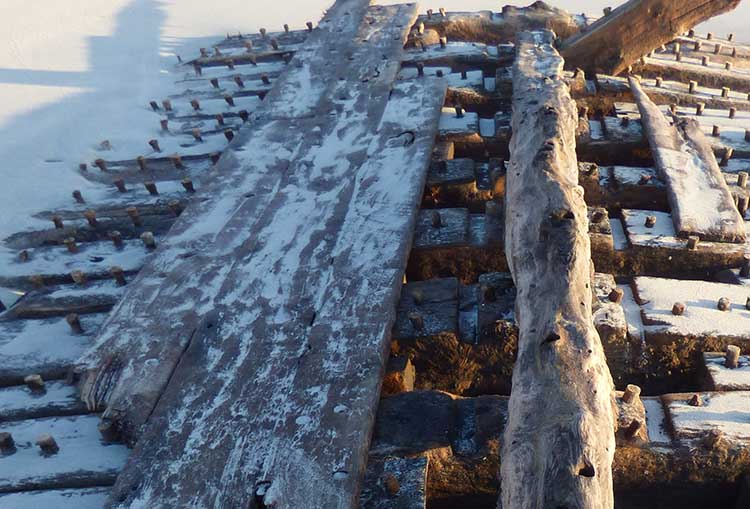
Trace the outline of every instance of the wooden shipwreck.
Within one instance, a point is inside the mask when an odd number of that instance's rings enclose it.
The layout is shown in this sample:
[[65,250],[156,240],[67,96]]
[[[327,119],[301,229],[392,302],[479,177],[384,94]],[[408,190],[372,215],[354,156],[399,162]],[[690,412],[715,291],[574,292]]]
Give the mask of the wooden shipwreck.
[[691,2],[632,0],[597,19],[567,13],[542,2],[490,12],[420,11],[415,4],[377,6],[366,0],[337,0],[317,26],[230,36],[177,65],[175,94],[151,101],[155,127],[132,155],[103,142],[98,156],[76,168],[99,192],[72,190],[68,208],[38,212],[39,227],[17,232],[1,242],[0,286],[23,296],[0,307],[0,507],[437,509],[461,507],[519,509],[748,508],[750,503],[750,47],[731,35],[698,34],[694,25],[737,6],[738,0]]

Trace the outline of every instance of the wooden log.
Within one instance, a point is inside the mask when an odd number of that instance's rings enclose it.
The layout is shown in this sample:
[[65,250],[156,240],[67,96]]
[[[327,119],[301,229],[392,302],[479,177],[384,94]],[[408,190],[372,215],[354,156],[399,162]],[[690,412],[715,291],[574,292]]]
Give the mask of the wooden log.
[[563,42],[561,52],[569,69],[580,67],[588,71],[617,75],[646,54],[663,44],[671,41],[675,36],[712,17],[732,10],[739,4],[740,0],[709,0],[697,5],[693,3],[670,0],[630,0],[596,22],[586,31],[573,36]]
[[665,183],[676,231],[682,237],[697,235],[703,240],[739,243],[746,241],[744,220],[739,213],[707,139],[695,121],[674,116],[675,125],[670,125],[663,113],[647,96],[636,79],[631,77],[629,82],[641,114],[641,118],[660,176]]
[[611,471],[615,445],[614,387],[599,336],[592,323],[591,256],[586,205],[578,181],[575,134],[578,123],[577,108],[563,80],[563,61],[553,47],[554,35],[550,32],[529,32],[519,37],[513,83],[513,111],[510,167],[506,179],[506,252],[517,290],[516,319],[520,329],[518,358],[515,367],[502,458],[502,508],[556,507],[612,508],[614,503]]

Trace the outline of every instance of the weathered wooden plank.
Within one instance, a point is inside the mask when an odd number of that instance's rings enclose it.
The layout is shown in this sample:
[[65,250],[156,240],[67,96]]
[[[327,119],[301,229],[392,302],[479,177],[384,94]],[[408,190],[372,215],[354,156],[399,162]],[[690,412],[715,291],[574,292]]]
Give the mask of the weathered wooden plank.
[[[349,171],[348,161],[331,160],[328,155],[346,147],[358,162],[366,156],[368,132],[363,132],[368,112],[373,119],[380,117],[398,63],[383,61],[381,54],[376,63],[366,49],[388,37],[393,48],[398,48],[400,39],[382,28],[384,15],[380,10],[380,23],[369,26],[355,40],[366,5],[362,0],[338,2],[329,13],[330,20],[310,35],[310,46],[291,63],[292,70],[277,81],[274,90],[264,101],[265,114],[275,119],[260,119],[204,189],[204,197],[186,211],[121,303],[114,311],[92,354],[82,361],[93,369],[83,391],[84,398],[92,392],[98,380],[109,380],[109,360],[114,356],[125,357],[132,368],[125,371],[131,375],[109,387],[111,391],[89,400],[93,407],[109,402],[108,415],[128,414],[122,420],[129,423],[126,435],[143,423],[170,375],[177,362],[194,331],[198,328],[235,261],[258,251],[258,231],[274,218],[280,204],[304,195],[310,208],[316,195],[308,190],[325,185],[336,191],[335,178],[322,170],[307,176],[304,185],[293,176],[296,168],[304,175],[316,164],[330,173],[334,169],[340,173]],[[177,309],[180,319],[154,324],[148,320],[152,309],[172,309],[176,302],[187,304]],[[154,335],[170,338],[164,341],[142,342],[142,329],[150,326],[163,329]],[[335,129],[339,122],[362,126],[342,140]],[[331,49],[352,55],[331,68]],[[370,93],[379,101],[364,100],[369,87],[376,87],[378,91]],[[361,108],[358,112],[344,111],[344,106]],[[160,365],[144,362],[153,358],[161,359]],[[132,405],[130,400],[136,393],[140,404]],[[346,90],[350,83],[356,83],[359,88]],[[387,54],[396,49],[380,48]],[[330,111],[340,111],[341,115],[330,115]]]
[[746,241],[744,221],[734,204],[733,199],[707,140],[694,121],[675,117],[675,125],[671,126],[657,106],[653,104],[635,79],[630,78],[630,85],[641,112],[641,118],[660,176],[667,186],[667,192],[677,233],[681,236],[696,235],[706,240],[740,243]]
[[[110,311],[125,291],[123,286],[119,286],[113,278],[111,281],[97,281],[80,284],[46,288],[30,292],[24,295],[8,313],[5,318],[47,318],[57,316],[65,316],[71,313],[81,314],[102,313]],[[129,278],[124,274],[122,278]]]
[[[99,419],[95,414],[86,416],[60,417],[10,422],[2,424],[2,431],[11,433],[15,443],[15,453],[0,455],[0,492],[42,489],[69,488],[77,488],[108,485],[112,482],[128,456],[129,452],[123,445],[105,444],[98,429]],[[50,434],[60,448],[56,454],[44,455],[36,444],[37,439],[44,434]]]
[[[235,155],[242,169],[236,187],[254,196],[252,208],[258,215],[249,227],[237,218],[237,231],[223,221],[219,237],[230,242],[217,252],[203,257],[216,279],[203,297],[212,306],[179,310],[194,321],[181,334],[193,333],[196,319],[207,318],[182,357],[175,347],[163,347],[160,368],[146,357],[136,359],[136,371],[154,379],[152,373],[181,358],[174,373],[155,373],[163,383],[172,375],[134,455],[117,483],[112,498],[125,507],[140,502],[155,506],[187,503],[246,505],[258,494],[268,506],[303,507],[313,497],[326,507],[353,507],[364,470],[369,436],[387,355],[388,337],[409,246],[409,238],[425,181],[444,93],[444,83],[426,78],[392,87],[400,63],[397,61],[408,29],[416,15],[413,6],[371,7],[366,20],[360,3],[342,2],[329,11],[330,39],[292,69],[301,69],[265,98],[279,104],[267,112],[275,126],[285,130],[274,135],[285,138],[287,166],[292,171],[251,177],[257,159],[269,152],[269,133],[255,132]],[[158,393],[153,386],[121,387],[106,415],[125,414],[126,430],[150,414]],[[233,419],[237,397],[255,409],[251,419]],[[146,317],[145,325],[169,342],[171,332],[157,329],[154,323],[164,321],[161,312]],[[330,46],[352,55],[329,70]],[[266,184],[277,186],[271,197],[262,196]],[[231,418],[237,425],[226,428],[222,423]],[[319,429],[336,430],[321,437]],[[339,24],[345,29],[344,35],[334,29]],[[205,475],[205,464],[216,465]],[[382,55],[393,55],[394,60],[384,61]]]
[[563,61],[552,46],[554,35],[550,32],[532,32],[520,35],[514,69],[511,156],[506,182],[506,252],[517,290],[516,319],[520,329],[518,358],[513,374],[513,383],[502,457],[502,506],[510,508],[552,507],[613,508],[612,467],[614,448],[613,384],[592,315],[591,268],[586,206],[578,182],[578,165],[575,152],[578,113],[562,75]]
[[44,391],[33,391],[26,386],[14,386],[0,389],[0,422],[67,415],[76,415],[88,413],[85,405],[78,397],[76,386],[60,381],[45,382]]
[[39,320],[17,320],[0,322],[0,356],[2,360],[0,367],[0,386],[22,384],[24,377],[30,374],[39,374],[45,379],[55,379],[64,378],[70,368],[85,350],[91,346],[94,336],[98,331],[106,316],[102,314],[80,316],[83,333],[74,333],[64,317]]
[[560,51],[569,68],[581,67],[588,71],[598,71],[616,75],[652,50],[670,41],[677,35],[710,18],[733,9],[740,4],[739,0],[707,0],[698,5],[694,3],[669,0],[630,0],[596,22],[586,30],[564,41]]
[[110,490],[106,487],[98,487],[96,488],[49,490],[27,491],[5,494],[0,494],[0,506],[16,509],[36,509],[43,508],[66,509],[102,509]]

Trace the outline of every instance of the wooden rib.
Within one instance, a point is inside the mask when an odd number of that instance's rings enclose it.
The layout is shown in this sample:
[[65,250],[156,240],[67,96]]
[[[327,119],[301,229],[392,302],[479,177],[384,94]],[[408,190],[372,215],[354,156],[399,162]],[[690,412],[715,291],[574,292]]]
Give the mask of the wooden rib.
[[676,231],[681,236],[699,235],[702,239],[712,241],[742,243],[746,238],[744,221],[734,204],[733,199],[710,146],[706,138],[695,121],[674,116],[675,126],[670,125],[662,112],[648,97],[635,79],[630,77],[630,86],[641,113],[641,120],[655,159],[657,169],[666,186]]

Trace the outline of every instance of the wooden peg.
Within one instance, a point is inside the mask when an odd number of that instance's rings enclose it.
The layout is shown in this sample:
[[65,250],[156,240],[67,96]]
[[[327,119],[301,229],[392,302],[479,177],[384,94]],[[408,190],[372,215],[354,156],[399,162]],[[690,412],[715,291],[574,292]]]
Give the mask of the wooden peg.
[[[21,263],[25,263],[29,261],[30,257],[29,251],[25,249],[21,251],[20,251],[18,256],[19,260]],[[4,311],[6,309],[2,306],[0,306],[0,312]]]
[[248,121],[249,117],[249,115],[248,111],[243,109],[238,112],[239,117],[240,117],[243,122],[243,123]]
[[175,200],[173,200],[169,202],[168,206],[175,216],[179,216],[182,213],[183,209],[182,205],[179,201]]
[[146,171],[146,161],[145,157],[141,156],[136,157],[136,161],[138,165],[140,171]]
[[729,117],[730,119],[734,119],[736,117],[736,113],[737,111],[736,107],[730,107],[729,112]]
[[728,98],[731,90],[729,87],[722,87],[722,91],[721,94],[722,98]]
[[219,113],[215,115],[215,118],[217,122],[218,126],[224,126],[225,124],[225,120],[223,114]]
[[236,75],[235,77],[234,75],[234,81],[240,89],[245,87],[244,82],[241,76],[240,75]]
[[232,129],[225,129],[224,132],[224,134],[228,142],[230,142],[232,141],[234,137],[234,131],[233,133]]
[[124,272],[122,268],[118,266],[114,266],[110,268],[110,273],[113,278],[118,286],[122,286],[126,285],[126,280],[124,274]]
[[727,39],[728,41],[732,42],[734,39],[734,33],[729,33]]
[[283,25],[284,31],[287,35],[288,34],[290,30],[288,24],[285,24]]
[[699,407],[703,406],[703,402],[701,397],[699,394],[695,394],[688,400],[687,405],[695,407]]
[[221,57],[222,55],[222,54],[219,47],[214,47],[214,56],[217,57]]
[[49,456],[57,454],[59,451],[59,447],[54,438],[49,434],[44,434],[39,436],[36,440],[36,444],[40,449],[44,456]]
[[152,100],[149,104],[153,111],[159,111],[160,108],[159,107],[157,101]]
[[80,251],[79,250],[74,237],[69,237],[65,239],[64,238],[63,242],[67,249],[69,253],[74,254],[78,253]]
[[408,316],[409,320],[416,331],[420,331],[424,329],[424,319],[421,313],[417,312],[411,312]]
[[155,239],[153,233],[149,231],[141,233],[140,237],[144,245],[148,249],[155,249],[156,247]]
[[[160,126],[162,131],[165,132],[169,132],[169,128],[168,119],[165,118],[160,120]],[[155,142],[157,147],[158,147],[158,141],[156,140],[150,140]],[[151,142],[148,143],[151,145]],[[153,144],[152,147],[153,149]]]
[[431,224],[433,228],[440,228],[443,226],[442,222],[442,218],[440,212],[436,210],[433,210],[431,214]]
[[203,142],[201,131],[199,128],[193,128],[192,131],[192,135],[194,139],[198,142]]
[[638,434],[643,426],[643,422],[639,419],[633,419],[626,429],[625,434],[626,439],[631,440],[635,438]]
[[145,183],[144,181],[144,186],[149,193],[149,194],[153,196],[157,196],[159,195],[157,187],[154,181],[147,181]]
[[720,137],[721,131],[720,126],[718,125],[714,125],[712,129],[712,136],[715,137]]
[[265,28],[260,28],[259,32],[260,32],[261,37],[264,38],[266,37],[267,31]]
[[689,82],[688,93],[693,94],[695,93],[697,85],[697,82],[692,80],[690,81]]
[[170,100],[168,99],[166,99],[162,101],[162,106],[164,107],[165,111],[172,111],[172,105]]
[[744,171],[740,171],[737,175],[737,183],[738,187],[743,188],[747,187],[748,179],[748,172]]
[[270,85],[270,80],[268,75],[264,73],[265,74],[261,74],[260,78],[261,78],[262,83],[266,85]]
[[99,158],[94,161],[94,165],[99,168],[103,172],[107,170],[106,162],[103,159]]
[[724,151],[723,152],[722,157],[719,163],[721,167],[722,166],[727,166],[734,153],[734,149],[731,147],[726,147]]
[[439,41],[441,48],[446,48],[447,44],[447,37],[443,36],[442,35],[439,39]]
[[225,101],[230,107],[234,107],[235,105],[235,103],[231,95],[224,95],[224,99]]
[[708,32],[706,38],[706,40],[712,40],[713,38],[713,34],[712,32]]
[[733,66],[732,62],[726,62],[725,64],[725,68],[727,71],[731,71]]
[[123,246],[123,242],[122,237],[120,232],[116,230],[113,230],[109,232],[108,233],[110,239],[113,243],[116,248],[122,248]]
[[87,282],[87,277],[84,272],[79,270],[75,270],[70,273],[70,275],[75,284],[81,285],[85,285]]
[[201,58],[207,58],[209,57],[208,52],[206,48],[199,48],[199,50]]
[[731,300],[725,297],[721,297],[723,298],[720,298],[717,304],[717,308],[721,311],[729,311],[731,307]]
[[133,206],[126,208],[126,212],[130,218],[134,226],[138,227],[142,226],[142,221],[137,208]]
[[661,88],[663,84],[663,78],[661,77],[657,77],[655,80],[655,85],[657,88]]
[[698,236],[689,236],[688,239],[687,244],[687,248],[690,250],[697,250],[698,246],[700,242],[700,237]]
[[455,108],[456,118],[463,118],[464,116],[464,110],[461,105],[456,105]]
[[13,454],[16,450],[15,443],[11,433],[7,432],[0,432],[0,454],[5,455]]
[[64,225],[62,217],[58,215],[56,215],[51,218],[56,229],[63,229]]
[[197,76],[201,76],[202,74],[202,68],[200,64],[196,62],[194,62],[193,65],[194,71]]
[[196,99],[192,99],[190,102],[191,107],[196,111],[198,111],[201,109],[200,104],[200,102]]
[[113,185],[117,188],[120,193],[124,193],[128,190],[127,189],[125,185],[124,179],[120,178],[113,180]]
[[698,103],[696,106],[696,116],[702,116],[704,112],[705,108],[705,104],[703,103]]
[[70,327],[73,333],[78,334],[83,334],[83,329],[81,324],[79,315],[75,313],[71,313],[66,316],[66,321]]
[[722,49],[722,45],[718,43],[716,43],[714,49],[714,53],[715,55],[719,55],[721,53]]
[[92,228],[96,228],[98,226],[98,222],[96,218],[96,214],[95,210],[91,209],[87,209],[83,214],[88,223]]
[[235,68],[235,64],[233,59],[229,59],[226,63],[229,70],[234,70]]
[[725,357],[725,361],[724,366],[730,369],[737,369],[739,366],[739,359],[741,350],[738,346],[732,345],[728,345],[726,348]]
[[648,228],[653,228],[656,224],[657,219],[656,216],[647,216],[645,220],[645,226]]
[[216,152],[209,154],[209,157],[213,165],[214,164],[215,165],[220,160],[221,154],[222,153]]
[[704,55],[701,62],[703,67],[708,67],[710,63],[710,58],[706,55]]
[[24,383],[30,391],[37,393],[41,393],[45,391],[45,383],[40,374],[31,374],[24,377]]
[[312,32],[313,28],[313,23],[309,21],[307,22],[306,23],[306,27],[307,25],[308,32]]
[[686,305],[684,303],[678,302],[673,305],[672,311],[672,315],[679,316],[683,315],[686,309]]
[[628,384],[624,392],[622,397],[622,401],[627,404],[631,404],[637,402],[639,398],[641,393],[641,389],[639,386],[632,384]]
[[176,154],[173,155],[169,157],[173,165],[176,169],[184,169],[184,166],[180,155]]
[[624,292],[622,289],[618,288],[613,288],[608,297],[610,301],[617,304],[621,303],[624,297]]
[[190,193],[194,193],[195,191],[193,183],[191,179],[186,177],[186,178],[182,179],[181,183],[186,192]]
[[439,14],[440,12],[441,17],[445,18],[446,16],[446,11],[444,7],[440,7],[439,10]]
[[701,51],[702,47],[702,45],[701,41],[695,41],[694,46],[694,51],[697,52]]
[[420,62],[416,65],[418,77],[423,77],[424,75],[424,64]]
[[278,41],[274,38],[273,37],[270,41],[271,46],[274,51],[278,51],[279,50],[279,46]]

